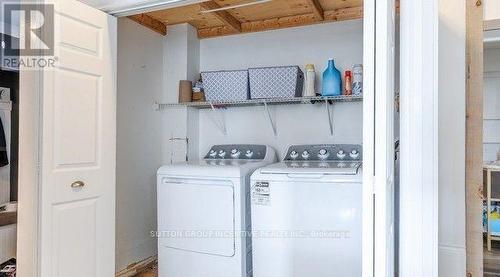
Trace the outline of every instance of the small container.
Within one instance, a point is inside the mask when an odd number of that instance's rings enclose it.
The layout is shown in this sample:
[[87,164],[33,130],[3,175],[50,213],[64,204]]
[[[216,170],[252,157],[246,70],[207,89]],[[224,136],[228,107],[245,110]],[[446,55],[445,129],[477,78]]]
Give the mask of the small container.
[[182,103],[191,102],[192,98],[192,81],[186,80],[183,80],[179,81],[179,103]]
[[344,86],[344,95],[352,95],[352,72],[350,71],[345,71]]
[[308,64],[306,65],[305,84],[305,88],[303,96],[306,97],[314,97],[316,96],[315,85],[315,80],[316,76],[315,67],[313,64]]
[[352,86],[353,94],[356,95],[362,95],[363,91],[363,67],[361,64],[357,64],[353,66],[353,82]]
[[249,99],[249,98],[248,70],[228,70],[224,71],[202,72],[203,89],[205,94],[205,97],[208,102],[240,101]]
[[203,92],[199,91],[200,92],[193,92],[192,101],[195,102],[202,102],[206,101],[205,98],[205,96]]
[[249,78],[251,99],[261,99],[284,98],[289,98],[300,97],[303,95],[304,79],[304,74],[299,66],[281,66],[277,67],[249,68]]

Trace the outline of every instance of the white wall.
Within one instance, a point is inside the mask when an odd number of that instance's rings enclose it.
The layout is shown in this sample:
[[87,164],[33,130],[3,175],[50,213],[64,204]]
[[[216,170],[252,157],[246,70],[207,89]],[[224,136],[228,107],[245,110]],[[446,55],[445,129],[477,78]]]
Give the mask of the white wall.
[[221,37],[201,40],[200,45],[200,67],[201,71],[244,69],[252,67],[284,65],[299,65],[304,70],[305,65],[309,63],[315,64],[317,76],[317,91],[321,82],[323,72],[327,65],[328,58],[334,58],[337,68],[342,72],[346,70],[352,70],[352,64],[362,63],[363,45],[363,39],[362,35],[363,27],[362,20],[353,20],[285,29],[271,31]]
[[123,269],[130,263],[139,261],[157,254],[157,240],[150,236],[150,231],[156,230],[156,171],[162,165],[161,144],[162,140],[161,125],[161,114],[153,110],[152,103],[162,98],[164,93],[162,76],[163,68],[163,37],[145,28],[126,18],[121,18],[118,22],[118,93],[117,116],[117,146],[116,229],[116,271]]
[[500,20],[500,1],[498,0],[483,0],[484,10],[484,20]]
[[[196,80],[199,78],[200,48],[200,42],[197,36],[197,32],[195,28],[188,24],[181,24],[169,27],[168,34],[164,40],[164,74],[165,78],[163,100],[168,103],[178,103],[178,96],[179,80]],[[184,107],[167,109],[161,113],[163,122],[162,126],[163,138],[162,145],[163,159],[163,163],[166,164],[185,160],[186,154],[191,159],[198,159],[198,111],[194,109],[188,109]],[[172,138],[189,138],[189,145],[182,141],[171,141]]]
[[485,142],[484,146],[483,159],[485,161],[491,161],[500,160],[500,48],[487,48],[484,53],[484,128],[484,136],[483,141]]
[[465,69],[466,65],[465,12],[465,1],[447,0],[439,0],[439,145],[439,261],[439,276],[465,276],[465,214],[465,130],[466,80]]
[[[239,69],[264,66],[299,65],[304,70],[305,64],[312,63],[316,65],[317,79],[317,91],[320,91],[321,77],[329,57],[335,58],[337,68],[341,71],[350,70],[353,64],[362,63],[363,47],[362,20],[354,20],[264,32],[200,40],[200,71]],[[221,143],[265,143],[275,147],[281,155],[289,144],[340,143],[362,143],[362,103],[338,103],[333,105],[334,136],[330,136],[327,114],[323,103],[318,105],[272,106],[272,113],[276,116],[278,135],[274,136],[263,107],[231,108],[224,112],[228,135],[224,136],[215,125],[213,120],[216,115],[211,110],[201,110],[199,119],[200,155],[204,155],[211,145]]]

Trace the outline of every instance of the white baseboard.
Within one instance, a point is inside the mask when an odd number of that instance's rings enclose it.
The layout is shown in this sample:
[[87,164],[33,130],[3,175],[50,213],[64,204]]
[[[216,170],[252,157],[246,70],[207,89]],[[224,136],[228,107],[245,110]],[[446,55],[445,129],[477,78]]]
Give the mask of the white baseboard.
[[459,247],[454,247],[439,245],[439,276],[460,277],[466,276],[466,252],[465,248]]

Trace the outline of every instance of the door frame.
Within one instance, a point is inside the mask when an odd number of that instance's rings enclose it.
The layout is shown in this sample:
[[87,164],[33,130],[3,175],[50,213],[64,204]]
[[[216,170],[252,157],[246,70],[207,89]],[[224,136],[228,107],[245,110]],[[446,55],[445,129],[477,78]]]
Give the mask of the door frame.
[[[41,191],[39,189],[41,182],[41,159],[42,115],[43,71],[23,70],[20,67],[19,72],[20,79],[19,100],[19,131],[18,200],[17,245],[17,274],[20,276],[40,276],[40,227],[39,223]],[[40,4],[44,4],[47,0],[20,0],[21,3],[26,2]],[[33,19],[37,22],[41,19],[36,17]],[[40,36],[46,36],[43,32]],[[22,55],[23,51],[19,54]]]
[[400,181],[400,207],[399,273],[401,277],[427,276],[432,277],[438,277],[438,98],[438,49],[439,5],[438,1],[405,1],[401,4],[400,13],[401,17],[400,72],[400,143],[401,150]]
[[394,252],[394,146],[394,113],[395,62],[396,0],[391,0],[364,1],[364,61],[363,140],[363,239],[363,252],[362,256],[363,272],[362,277],[381,277],[394,276],[395,265]]

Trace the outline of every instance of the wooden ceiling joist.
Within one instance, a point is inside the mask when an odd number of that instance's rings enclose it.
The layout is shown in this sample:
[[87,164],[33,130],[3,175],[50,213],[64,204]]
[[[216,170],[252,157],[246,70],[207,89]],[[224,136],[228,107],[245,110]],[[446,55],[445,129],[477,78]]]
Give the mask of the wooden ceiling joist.
[[[241,32],[242,31],[242,27],[241,22],[228,12],[229,11],[223,10],[219,10],[221,11],[214,11],[213,13],[217,18],[237,32]],[[215,2],[213,1],[209,1],[207,2],[203,2],[199,4],[203,9],[208,10],[221,9],[219,8],[223,8]]]
[[347,8],[339,9],[331,11],[325,11],[325,21],[329,22],[340,21],[355,19],[359,19],[363,18],[363,7],[355,7],[351,8]]
[[[318,22],[316,14],[312,13],[310,14],[300,15],[277,18],[263,20],[257,21],[245,22],[241,24],[242,29],[241,32],[244,33],[257,32],[308,25],[317,24]],[[324,22],[332,22],[363,18],[363,7],[355,7],[353,8],[344,8],[331,11],[324,11]],[[198,32],[199,39],[237,34],[232,29],[225,27],[219,27],[199,29]]]
[[324,11],[322,7],[320,2],[317,0],[309,0],[313,8],[313,11],[316,17],[319,21],[323,21],[324,19]]
[[357,19],[363,18],[363,0],[287,0],[259,1],[259,3],[251,5],[256,0],[210,0],[194,4],[168,9],[149,12],[141,15],[130,17],[135,21],[162,34],[166,34],[166,26],[187,23],[195,27],[198,31],[198,35],[200,39],[213,37],[263,31],[329,22]]
[[134,21],[158,33],[165,36],[167,33],[167,27],[165,24],[158,20],[146,14],[137,14],[139,15],[134,15],[127,17]]

